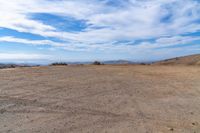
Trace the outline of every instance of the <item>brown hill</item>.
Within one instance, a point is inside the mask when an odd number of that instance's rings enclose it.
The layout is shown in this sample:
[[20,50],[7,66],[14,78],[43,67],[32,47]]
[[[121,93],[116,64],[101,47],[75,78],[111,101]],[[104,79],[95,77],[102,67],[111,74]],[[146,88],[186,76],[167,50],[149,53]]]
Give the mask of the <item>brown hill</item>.
[[200,54],[195,54],[197,55],[192,55],[188,56],[178,57],[174,58],[161,61],[159,61],[153,64],[160,65],[199,65],[200,67]]

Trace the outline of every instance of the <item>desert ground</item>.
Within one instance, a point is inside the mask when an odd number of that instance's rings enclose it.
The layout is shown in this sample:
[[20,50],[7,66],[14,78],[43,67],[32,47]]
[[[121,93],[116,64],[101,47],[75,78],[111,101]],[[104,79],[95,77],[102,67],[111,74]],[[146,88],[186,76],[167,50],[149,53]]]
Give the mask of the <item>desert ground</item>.
[[102,65],[98,66],[92,65],[85,65],[83,66],[62,66],[17,68],[5,69],[0,69],[0,133],[83,133],[171,133],[200,133],[200,66],[183,66],[137,65]]

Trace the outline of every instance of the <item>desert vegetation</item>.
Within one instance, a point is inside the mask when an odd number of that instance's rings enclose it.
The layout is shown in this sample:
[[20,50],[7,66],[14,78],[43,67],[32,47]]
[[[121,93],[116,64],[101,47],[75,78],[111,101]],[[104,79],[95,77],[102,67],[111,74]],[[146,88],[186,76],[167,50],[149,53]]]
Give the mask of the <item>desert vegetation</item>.
[[55,62],[51,64],[49,65],[51,66],[67,66],[68,64],[64,62]]
[[0,69],[10,68],[14,68],[18,66],[17,65],[11,64],[0,64]]
[[95,61],[91,64],[96,65],[102,65],[104,64],[99,61]]

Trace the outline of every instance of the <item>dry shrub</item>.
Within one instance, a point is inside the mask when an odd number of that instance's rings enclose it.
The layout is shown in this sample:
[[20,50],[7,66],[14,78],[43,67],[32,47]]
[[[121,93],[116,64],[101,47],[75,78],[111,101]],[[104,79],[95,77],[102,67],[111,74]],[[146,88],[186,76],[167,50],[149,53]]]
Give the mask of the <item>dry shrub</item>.
[[98,61],[94,61],[93,64],[94,65],[104,65],[102,63]]
[[68,64],[64,62],[56,62],[54,63],[53,63],[49,66],[67,66]]

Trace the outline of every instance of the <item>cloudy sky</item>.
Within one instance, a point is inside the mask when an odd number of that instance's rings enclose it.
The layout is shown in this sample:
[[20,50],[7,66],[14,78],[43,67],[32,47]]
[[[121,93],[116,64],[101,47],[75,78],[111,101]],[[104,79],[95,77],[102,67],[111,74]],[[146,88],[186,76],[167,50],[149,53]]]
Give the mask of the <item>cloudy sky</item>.
[[59,61],[81,61],[104,60],[109,60],[124,59],[136,61],[148,61],[157,60],[179,56],[200,53],[200,0],[0,0],[0,61],[16,61],[29,62],[34,61],[38,62]]

